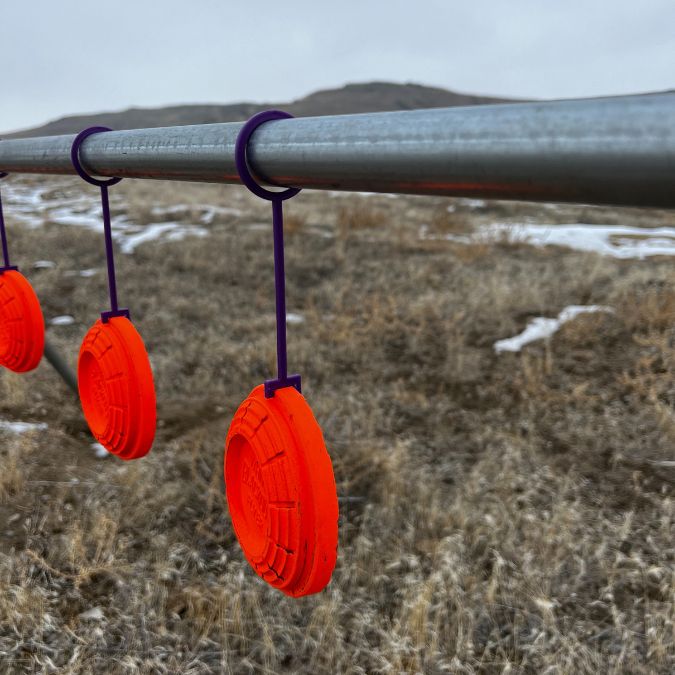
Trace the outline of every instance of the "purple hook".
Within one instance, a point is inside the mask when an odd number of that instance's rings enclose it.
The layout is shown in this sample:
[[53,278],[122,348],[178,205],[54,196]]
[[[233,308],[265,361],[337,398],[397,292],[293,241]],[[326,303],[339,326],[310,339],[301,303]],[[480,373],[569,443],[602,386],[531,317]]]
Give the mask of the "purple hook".
[[283,235],[283,202],[301,192],[299,188],[289,188],[280,192],[268,190],[259,185],[252,175],[248,166],[246,154],[249,141],[254,131],[261,125],[268,121],[292,118],[290,114],[277,110],[268,110],[255,115],[244,124],[237,137],[235,145],[235,164],[240,177],[245,186],[256,196],[272,202],[273,219],[276,317],[277,347],[277,379],[264,381],[265,398],[272,398],[276,390],[291,386],[301,392],[301,375],[287,375],[287,369],[286,319],[284,246]]
[[79,153],[83,140],[96,133],[113,131],[109,128],[101,126],[94,126],[81,131],[75,138],[71,147],[71,161],[78,175],[87,182],[100,188],[104,227],[105,244],[107,263],[109,292],[111,307],[111,311],[101,312],[101,319],[106,324],[111,317],[123,316],[130,319],[129,309],[118,309],[117,293],[111,225],[108,187],[118,183],[122,180],[119,176],[103,180],[94,178],[86,172],[81,163]]
[[[0,275],[7,271],[18,270],[17,266],[12,266],[10,262],[7,239],[4,219],[1,196],[0,197],[0,237],[3,255],[3,265],[0,269]],[[0,179],[5,178],[8,174],[4,172],[0,172]]]

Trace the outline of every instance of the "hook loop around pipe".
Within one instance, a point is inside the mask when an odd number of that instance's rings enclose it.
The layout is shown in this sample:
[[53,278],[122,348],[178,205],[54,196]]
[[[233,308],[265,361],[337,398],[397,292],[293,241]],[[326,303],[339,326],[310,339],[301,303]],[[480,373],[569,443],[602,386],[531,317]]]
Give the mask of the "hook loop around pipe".
[[102,126],[92,126],[78,133],[71,146],[71,161],[73,166],[80,177],[90,184],[100,187],[107,187],[118,183],[123,179],[119,177],[115,177],[105,180],[97,179],[87,173],[83,167],[79,155],[79,151],[84,140],[90,136],[98,133],[112,131],[112,129]]

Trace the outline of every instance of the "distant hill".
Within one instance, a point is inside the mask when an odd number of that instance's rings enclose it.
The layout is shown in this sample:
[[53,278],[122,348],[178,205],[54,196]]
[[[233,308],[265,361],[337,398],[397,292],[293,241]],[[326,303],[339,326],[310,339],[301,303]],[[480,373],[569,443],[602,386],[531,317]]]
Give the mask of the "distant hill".
[[373,82],[358,84],[349,84],[341,88],[318,91],[296,101],[281,103],[194,104],[169,106],[157,108],[132,108],[117,112],[107,112],[63,117],[41,126],[1,136],[5,138],[14,138],[75,133],[89,126],[98,125],[107,126],[117,130],[237,121],[244,120],[259,111],[271,108],[281,108],[298,117],[403,110],[507,102],[507,99],[462,94],[448,90],[409,83],[401,84],[382,82]]

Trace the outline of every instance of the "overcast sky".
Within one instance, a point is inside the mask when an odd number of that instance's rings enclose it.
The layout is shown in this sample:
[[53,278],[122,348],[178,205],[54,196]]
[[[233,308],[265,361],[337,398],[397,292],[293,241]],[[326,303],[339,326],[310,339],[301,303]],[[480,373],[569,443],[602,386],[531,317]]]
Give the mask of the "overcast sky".
[[2,0],[0,16],[0,50],[3,56],[0,71],[0,131],[30,127],[67,114],[191,102],[289,101],[319,89],[372,80],[423,83],[465,92],[504,96],[554,98],[616,94],[675,88],[675,0],[407,0],[322,2],[318,0],[246,0],[113,0],[103,3],[68,0]]

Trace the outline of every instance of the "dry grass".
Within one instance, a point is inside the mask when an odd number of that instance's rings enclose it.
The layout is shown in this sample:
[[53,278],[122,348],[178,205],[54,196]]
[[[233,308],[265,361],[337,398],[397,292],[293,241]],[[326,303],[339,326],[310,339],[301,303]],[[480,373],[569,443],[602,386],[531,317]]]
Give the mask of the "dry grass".
[[13,438],[6,442],[3,446],[0,458],[0,465],[2,469],[0,476],[0,501],[5,502],[9,500],[23,489],[25,485],[25,476],[21,466],[27,450],[30,450],[30,444],[24,439],[17,439]]
[[448,206],[446,203],[441,203],[433,211],[429,223],[429,231],[433,234],[463,234],[473,232],[474,219],[469,215],[456,210],[453,205]]
[[302,233],[307,226],[307,218],[303,214],[296,212],[289,213],[285,213],[284,218],[284,234],[292,236]]
[[[225,429],[242,396],[271,373],[275,359],[270,231],[251,226],[269,220],[269,210],[235,189],[180,186],[181,202],[227,204],[242,211],[215,220],[210,238],[142,245],[132,257],[119,256],[119,288],[147,343],[156,375],[160,423],[155,449],[146,459],[130,464],[94,457],[78,406],[47,366],[25,376],[0,374],[0,419],[48,421],[48,430],[18,437],[0,429],[0,672],[77,673],[671,673],[675,664],[673,455],[675,352],[672,261],[624,262],[487,241],[480,255],[464,255],[448,241],[421,242],[416,233],[445,200],[359,198],[357,203],[307,192],[299,197],[297,234],[288,240],[288,310],[302,315],[305,322],[289,326],[290,363],[300,373],[333,458],[341,505],[339,562],[330,586],[318,596],[294,601],[265,586],[249,569],[234,538],[223,497],[222,464]],[[102,266],[102,244],[92,232],[52,225],[41,232],[12,228],[12,247],[34,282],[48,315],[73,314],[76,324],[50,329],[50,339],[74,360],[79,341],[105,301],[104,276],[77,278],[68,271]],[[579,316],[546,342],[532,344],[520,354],[494,355],[493,341],[521,331],[532,315],[554,316],[567,304],[611,304],[615,313]],[[124,182],[129,213],[176,201],[174,185]],[[47,258],[58,262],[53,269],[30,270],[30,261]]]
[[379,228],[385,223],[386,217],[384,210],[380,207],[373,205],[372,200],[361,198],[357,198],[352,201],[341,199],[337,207],[336,214],[336,225],[339,238],[344,239],[350,236],[353,232],[366,229]]

